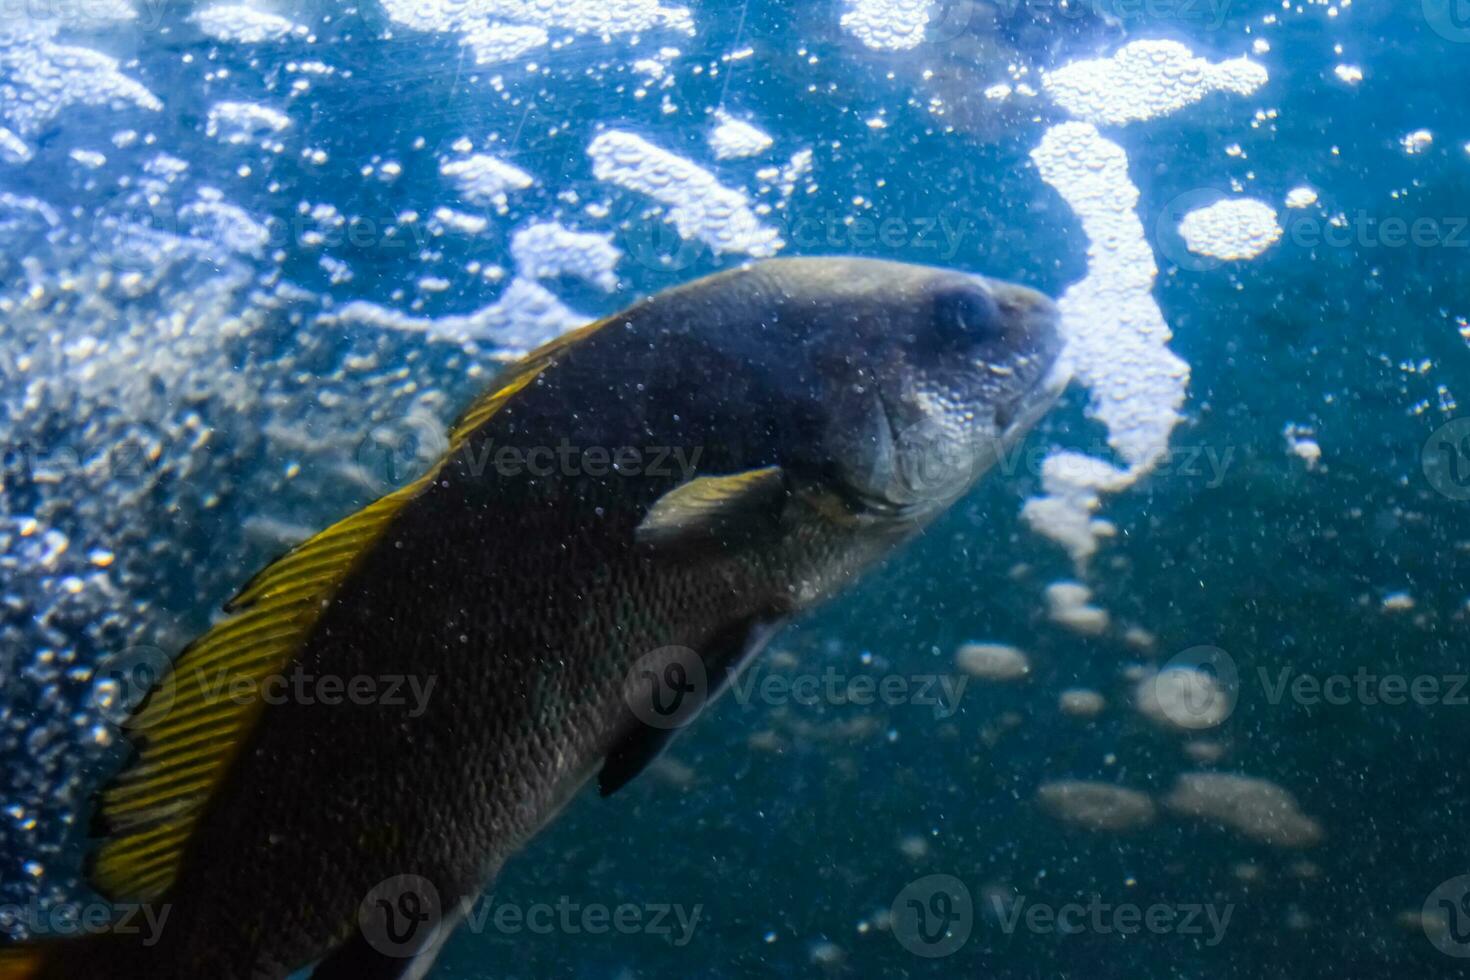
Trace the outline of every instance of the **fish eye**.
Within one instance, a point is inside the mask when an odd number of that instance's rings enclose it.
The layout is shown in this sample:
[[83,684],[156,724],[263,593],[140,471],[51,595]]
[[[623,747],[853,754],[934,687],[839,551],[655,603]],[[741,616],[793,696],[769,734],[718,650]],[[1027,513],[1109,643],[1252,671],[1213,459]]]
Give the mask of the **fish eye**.
[[993,298],[981,288],[966,285],[941,289],[934,297],[933,320],[938,335],[947,345],[970,346],[996,340],[1000,337],[1002,330],[1000,310]]

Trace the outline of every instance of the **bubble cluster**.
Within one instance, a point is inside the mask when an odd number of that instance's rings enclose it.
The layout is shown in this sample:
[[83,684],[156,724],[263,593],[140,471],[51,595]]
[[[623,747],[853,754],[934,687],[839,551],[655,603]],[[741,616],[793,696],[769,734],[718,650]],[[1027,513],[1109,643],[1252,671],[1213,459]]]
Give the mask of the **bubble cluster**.
[[[1100,539],[1114,533],[1111,523],[1095,518],[1103,494],[1122,491],[1153,469],[1167,454],[1170,436],[1179,421],[1189,378],[1189,366],[1167,347],[1172,335],[1152,292],[1159,269],[1137,211],[1139,192],[1129,176],[1129,161],[1122,147],[1102,135],[1095,124],[1119,125],[1166,116],[1219,91],[1250,95],[1269,80],[1265,68],[1244,57],[1213,64],[1177,41],[1153,40],[1129,43],[1108,58],[1074,62],[1046,74],[1043,85],[1050,99],[1080,120],[1052,125],[1032,154],[1043,179],[1055,188],[1078,216],[1089,243],[1087,276],[1067,289],[1058,303],[1068,344],[1065,355],[1078,381],[1090,390],[1088,414],[1107,426],[1109,443],[1122,465],[1069,450],[1056,450],[1042,463],[1042,495],[1027,500],[1022,516],[1032,528],[1065,548],[1080,571],[1097,551]],[[1243,257],[1249,247],[1281,237],[1273,211],[1267,227],[1258,209],[1227,211],[1235,219],[1218,232],[1221,240],[1241,231],[1218,249]],[[1204,222],[1204,228],[1214,231],[1221,222]]]
[[191,18],[207,36],[219,41],[252,44],[284,40],[289,37],[306,38],[310,32],[305,26],[299,25],[284,17],[245,5],[226,4],[206,8]]
[[1201,772],[1181,774],[1171,792],[1163,800],[1164,806],[1176,815],[1204,819],[1232,829],[1250,839],[1270,845],[1287,848],[1308,847],[1320,842],[1323,835],[1320,824],[1301,810],[1295,797],[1285,789],[1267,780],[1234,774]]
[[895,51],[912,49],[922,43],[932,14],[933,0],[846,0],[847,9],[840,18],[841,26],[870,49]]
[[1096,551],[1098,538],[1106,531],[1091,518],[1100,505],[1100,493],[1118,492],[1149,470],[1167,450],[1170,433],[1178,422],[1189,375],[1189,366],[1166,347],[1172,335],[1151,292],[1158,269],[1136,210],[1138,191],[1129,178],[1125,152],[1086,122],[1052,126],[1032,155],[1044,180],[1057,189],[1080,219],[1091,244],[1087,277],[1070,287],[1058,301],[1073,375],[1092,392],[1088,414],[1107,425],[1110,445],[1126,464],[1122,468],[1075,452],[1054,453],[1043,462],[1042,481],[1045,496],[1029,500],[1022,513],[1030,526],[1064,546],[1080,566]]
[[784,244],[777,231],[760,223],[744,192],[723,186],[712,173],[692,161],[663,149],[633,133],[610,129],[597,136],[586,149],[596,178],[651,197],[668,208],[668,218],[683,238],[701,240],[717,253],[736,252],[758,257],[772,257]]
[[1220,90],[1248,96],[1268,81],[1267,71],[1260,65],[1244,57],[1216,63],[1195,56],[1185,44],[1169,40],[1143,40],[1124,45],[1109,58],[1074,62],[1044,75],[1044,88],[1050,99],[1078,119],[1102,125],[1117,125],[1156,118],[1178,111]]
[[1179,233],[1192,253],[1224,260],[1239,260],[1255,258],[1279,241],[1283,233],[1275,210],[1263,202],[1248,198],[1231,198],[1188,212],[1180,222]]
[[290,117],[272,107],[257,103],[241,101],[222,101],[210,106],[206,121],[205,135],[231,145],[240,145],[255,142],[264,137],[279,134],[291,127]]
[[453,180],[461,199],[478,206],[492,207],[501,213],[508,211],[508,195],[513,192],[527,189],[534,185],[534,179],[521,169],[490,155],[474,154],[462,159],[444,160],[440,166],[440,174]]
[[510,249],[520,275],[533,279],[552,278],[563,275],[575,276],[605,291],[616,288],[617,278],[614,270],[622,254],[612,243],[612,234],[579,232],[567,228],[558,221],[532,223],[516,231],[512,236]]
[[718,123],[709,133],[709,145],[716,158],[720,160],[750,157],[762,154],[773,145],[773,139],[769,134],[747,122],[733,118],[722,112],[718,114]]
[[143,85],[122,73],[118,59],[88,48],[57,44],[53,39],[58,28],[55,22],[30,23],[7,26],[0,34],[0,91],[0,105],[9,128],[22,138],[36,133],[72,106],[97,106],[120,111],[131,107],[156,112],[163,108],[163,102]]
[[502,54],[508,47],[521,46],[540,35],[525,32],[525,28],[566,31],[605,38],[662,29],[693,34],[693,19],[687,7],[662,6],[655,0],[563,0],[554,3],[535,0],[384,0],[383,8],[393,22],[415,30],[430,32],[462,32],[469,45]]
[[1118,832],[1136,829],[1152,823],[1156,815],[1156,807],[1147,794],[1107,783],[1077,780],[1059,780],[1043,784],[1037,791],[1037,801],[1045,811],[1058,820],[1088,830],[1110,832]]
[[365,300],[352,301],[318,316],[315,322],[325,326],[359,325],[384,330],[427,334],[433,337],[454,342],[483,341],[507,349],[503,357],[526,351],[590,321],[592,317],[572,311],[554,294],[530,278],[516,277],[510,281],[495,301],[469,314],[452,314],[436,317],[415,316]]

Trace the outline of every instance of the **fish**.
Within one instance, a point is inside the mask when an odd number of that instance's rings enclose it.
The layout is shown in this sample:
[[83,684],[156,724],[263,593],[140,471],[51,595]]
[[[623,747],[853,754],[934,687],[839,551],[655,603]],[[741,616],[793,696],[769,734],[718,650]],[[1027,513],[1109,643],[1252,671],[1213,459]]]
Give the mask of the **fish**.
[[648,767],[788,622],[834,596],[952,506],[1051,406],[1068,381],[1056,306],[1038,290],[959,270],[838,256],[768,259],[678,285],[540,347],[516,362],[449,429],[446,451],[423,475],[296,546],[249,581],[213,627],[184,649],[126,722],[135,756],[98,795],[89,881],[110,902],[167,911],[161,930],[123,929],[11,948],[0,954],[0,978],[282,978],[307,970],[319,980],[423,977],[467,904],[588,783],[610,798]]

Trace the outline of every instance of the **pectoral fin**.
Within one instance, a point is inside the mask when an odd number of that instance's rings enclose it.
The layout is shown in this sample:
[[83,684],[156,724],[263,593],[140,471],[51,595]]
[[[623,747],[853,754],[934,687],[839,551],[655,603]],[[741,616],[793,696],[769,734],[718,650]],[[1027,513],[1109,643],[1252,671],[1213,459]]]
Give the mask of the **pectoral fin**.
[[683,484],[656,500],[636,530],[638,543],[663,548],[727,541],[776,527],[787,493],[786,479],[781,467],[773,466],[726,476],[698,477]]
[[731,629],[710,643],[701,661],[707,665],[707,690],[693,712],[679,715],[679,725],[657,726],[646,723],[630,712],[623,731],[606,757],[598,778],[599,794],[604,797],[610,796],[633,779],[655,760],[679,732],[683,730],[728,687],[731,681],[762,650],[785,623],[784,619],[750,621]]

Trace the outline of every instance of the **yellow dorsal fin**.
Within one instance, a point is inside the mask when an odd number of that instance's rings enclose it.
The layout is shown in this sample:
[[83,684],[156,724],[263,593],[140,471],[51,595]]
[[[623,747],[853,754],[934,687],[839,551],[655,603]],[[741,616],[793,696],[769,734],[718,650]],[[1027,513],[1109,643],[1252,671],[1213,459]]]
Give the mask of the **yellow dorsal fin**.
[[420,493],[453,453],[515,394],[533,382],[561,353],[609,320],[585,326],[532,351],[514,365],[497,386],[478,399],[451,428],[449,450],[424,476],[335,524],[290,551],[253,578],[225,608],[231,614],[189,645],[134,713],[128,726],[138,750],[136,759],[102,792],[98,815],[108,834],[92,858],[91,883],[113,900],[157,900],[173,885],[184,850],[206,805],[264,707],[257,696],[265,679],[285,671],[358,558],[375,542],[403,505]]

